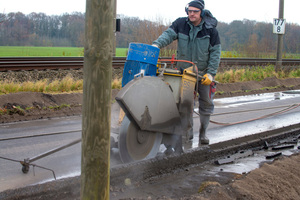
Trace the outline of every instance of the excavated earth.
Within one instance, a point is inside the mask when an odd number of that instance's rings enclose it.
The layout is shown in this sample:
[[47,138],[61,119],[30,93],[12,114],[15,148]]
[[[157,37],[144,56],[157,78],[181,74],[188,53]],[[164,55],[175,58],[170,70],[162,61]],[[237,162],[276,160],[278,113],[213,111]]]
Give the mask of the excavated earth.
[[[0,95],[0,109],[8,109],[11,113],[8,115],[0,115],[0,123],[4,123],[22,121],[48,118],[55,117],[60,117],[76,115],[81,115],[82,93],[73,93],[51,94],[27,92],[20,92],[18,93],[13,93],[4,95]],[[253,81],[237,83],[219,84],[217,86],[217,92],[214,98],[220,98],[256,94],[290,90],[295,90],[300,89],[300,78],[286,79],[282,80],[274,77],[272,78],[267,78],[264,80],[259,82]],[[118,92],[116,89],[112,91],[112,102],[114,102],[114,98]]]
[[[126,183],[111,184],[110,191],[110,199],[213,199],[211,200],[228,199],[300,199],[300,155],[296,153],[288,157],[283,156],[271,163],[263,163],[261,167],[250,172],[242,174],[223,172],[221,171],[215,175],[211,175],[208,170],[203,173],[204,165],[190,167],[187,169],[181,169],[156,177],[146,178],[142,181],[134,182],[130,183],[130,178]],[[4,115],[0,115],[0,123],[5,123],[30,120],[77,115],[81,115],[82,93],[46,94],[42,93],[22,92],[13,94],[0,95],[0,109],[7,109],[11,113]],[[0,199],[71,199],[80,199],[80,177],[69,178],[28,187],[5,191],[0,193]],[[259,82],[254,81],[241,83],[218,84],[216,98],[275,92],[300,89],[300,78],[282,80],[274,78],[268,78]],[[112,98],[113,100],[119,90],[112,90]]]

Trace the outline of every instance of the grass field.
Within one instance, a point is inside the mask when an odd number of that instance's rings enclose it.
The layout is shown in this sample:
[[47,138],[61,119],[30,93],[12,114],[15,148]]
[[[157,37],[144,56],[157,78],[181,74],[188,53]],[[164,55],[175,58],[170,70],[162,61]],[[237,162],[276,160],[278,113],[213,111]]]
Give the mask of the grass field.
[[[66,56],[70,57],[83,56],[83,47],[42,47],[22,46],[0,46],[0,57],[52,57],[61,57]],[[127,49],[128,48],[117,48],[116,51],[116,56],[119,57],[126,57]]]
[[[83,47],[43,47],[23,46],[0,46],[0,57],[65,57],[63,56],[70,57],[83,56]],[[241,53],[233,51],[222,51],[221,57],[224,58],[241,58],[246,57],[248,56]],[[127,55],[128,48],[117,48],[116,51],[116,57],[126,57]],[[287,54],[283,53],[283,58],[298,59],[300,59],[300,55],[298,54]],[[273,54],[267,53],[263,53],[258,57],[261,58],[276,58],[276,54],[274,52]]]

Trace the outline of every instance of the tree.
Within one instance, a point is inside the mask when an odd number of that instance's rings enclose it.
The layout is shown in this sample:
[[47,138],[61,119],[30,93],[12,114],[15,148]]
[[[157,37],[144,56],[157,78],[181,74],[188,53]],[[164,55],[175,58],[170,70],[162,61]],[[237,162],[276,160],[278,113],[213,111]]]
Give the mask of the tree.
[[[85,17],[83,13],[76,12],[72,13],[65,13],[61,15],[56,15],[48,16],[43,13],[37,13],[33,12],[28,15],[19,12],[19,13],[0,14],[0,46],[13,45],[50,46],[69,46],[80,47],[84,46],[84,23]],[[276,35],[273,34],[272,23],[260,22],[245,19],[243,20],[235,20],[230,23],[219,22],[217,28],[219,32],[223,52],[224,51],[235,51],[248,57],[246,50],[250,48],[248,45],[253,45],[250,41],[255,41],[252,37],[255,33],[258,44],[256,51],[272,54],[276,53]],[[116,47],[128,48],[130,42],[138,42],[150,44],[165,30],[170,26],[162,19],[158,17],[155,21],[141,20],[136,17],[130,17],[122,15],[117,15],[121,20],[121,32],[116,32]],[[292,24],[286,23],[286,32],[283,38],[284,44],[283,51],[286,53],[299,53],[300,49],[300,26],[297,24]],[[176,41],[165,48],[161,49],[161,56],[169,56],[176,52]]]
[[300,26],[299,26],[295,24],[287,24],[286,27],[286,32],[284,36],[284,50],[287,52],[300,53]]

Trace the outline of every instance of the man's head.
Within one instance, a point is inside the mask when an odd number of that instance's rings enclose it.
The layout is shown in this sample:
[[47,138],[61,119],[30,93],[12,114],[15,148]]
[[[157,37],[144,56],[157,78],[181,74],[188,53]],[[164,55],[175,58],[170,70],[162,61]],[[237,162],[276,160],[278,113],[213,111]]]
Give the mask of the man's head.
[[200,24],[202,18],[201,17],[201,13],[202,13],[205,6],[204,1],[202,0],[192,0],[186,7],[186,12],[188,16],[190,21],[196,26]]
[[194,7],[200,9],[202,12],[203,8],[204,10],[205,4],[203,0],[194,0],[188,3],[188,8],[189,6]]

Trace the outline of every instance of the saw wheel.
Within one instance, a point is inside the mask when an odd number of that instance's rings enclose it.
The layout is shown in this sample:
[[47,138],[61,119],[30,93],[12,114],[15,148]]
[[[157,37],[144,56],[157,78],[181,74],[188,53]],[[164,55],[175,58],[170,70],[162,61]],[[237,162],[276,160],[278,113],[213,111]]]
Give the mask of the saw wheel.
[[118,144],[120,157],[123,163],[126,163],[146,159],[152,158],[156,156],[162,141],[162,133],[153,132],[140,130],[140,128],[133,123],[125,116],[123,120],[120,128],[120,132]]

